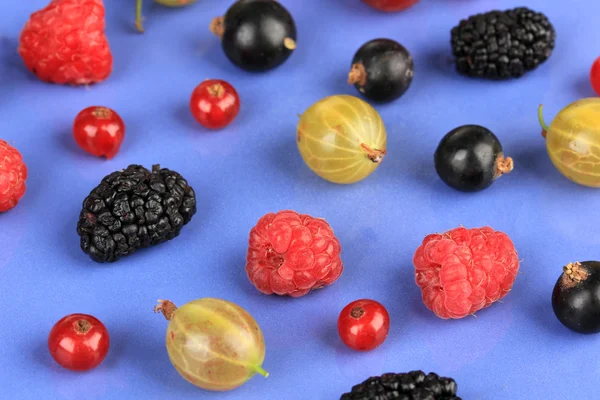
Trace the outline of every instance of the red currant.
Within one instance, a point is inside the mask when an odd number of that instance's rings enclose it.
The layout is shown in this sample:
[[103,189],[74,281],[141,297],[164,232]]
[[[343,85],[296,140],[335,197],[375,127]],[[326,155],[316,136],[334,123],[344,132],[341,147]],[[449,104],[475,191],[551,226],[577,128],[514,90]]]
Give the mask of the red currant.
[[85,109],[80,112],[75,119],[73,127],[73,132],[75,140],[80,147],[87,152],[95,156],[104,156],[108,159],[113,158],[118,152],[125,135],[125,128],[124,123],[120,116],[112,109],[105,107],[92,106]]
[[420,0],[362,0],[367,4],[379,10],[387,12],[394,12],[401,11],[410,7],[417,3]]
[[373,350],[382,344],[387,337],[390,325],[389,314],[383,305],[373,300],[361,299],[348,304],[342,311],[338,319],[338,332],[343,342],[349,347],[355,350],[364,351]]
[[207,128],[212,129],[219,129],[225,127],[234,120],[238,113],[240,108],[240,100],[238,94],[233,86],[222,80],[206,80],[195,88],[190,99],[190,110],[195,119],[201,124]]
[[63,318],[56,323],[49,334],[48,341],[48,346],[50,353],[55,361],[63,367],[75,371],[84,371],[89,370],[99,365],[104,359],[109,349],[109,335],[105,326],[96,318],[92,316],[84,314],[72,314]]
[[600,56],[594,63],[591,70],[590,77],[592,86],[596,93],[600,96]]

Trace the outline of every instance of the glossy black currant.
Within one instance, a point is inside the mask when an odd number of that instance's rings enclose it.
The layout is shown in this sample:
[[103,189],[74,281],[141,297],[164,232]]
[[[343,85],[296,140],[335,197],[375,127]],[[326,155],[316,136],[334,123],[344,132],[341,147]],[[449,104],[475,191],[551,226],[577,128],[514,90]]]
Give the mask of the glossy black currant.
[[552,307],[555,314],[559,321],[566,327],[576,332],[586,334],[600,333],[600,262],[594,261],[589,261],[585,262],[575,263],[569,264],[563,268],[563,272],[556,283],[552,295]]
[[455,189],[466,192],[473,192],[482,190],[490,186],[496,178],[511,171],[513,167],[512,159],[504,157],[502,147],[497,137],[487,128],[477,125],[466,125],[457,128],[446,134],[439,144],[434,156],[435,168],[439,176],[446,184]]
[[274,69],[286,61],[292,53],[296,46],[296,28],[295,23],[291,15],[279,2],[271,0],[239,0],[230,7],[225,15],[216,25],[213,21],[212,31],[222,37],[222,47],[226,55],[232,63],[247,71],[260,72]]
[[347,82],[354,85],[356,89],[368,99],[378,102],[390,102],[402,96],[408,89],[412,83],[414,72],[414,65],[411,55],[405,47],[395,41],[388,39],[374,39],[361,46],[354,56]]

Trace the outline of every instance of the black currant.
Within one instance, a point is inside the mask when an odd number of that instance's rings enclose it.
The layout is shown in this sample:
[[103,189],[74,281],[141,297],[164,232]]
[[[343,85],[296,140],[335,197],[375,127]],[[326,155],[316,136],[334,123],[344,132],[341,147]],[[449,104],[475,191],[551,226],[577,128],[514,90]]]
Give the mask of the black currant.
[[466,125],[457,128],[446,134],[437,147],[434,157],[436,171],[442,180],[449,186],[455,189],[466,192],[473,192],[485,189],[492,184],[495,179],[513,170],[513,160],[509,157],[504,157],[502,147],[498,139],[491,131],[484,127],[476,125]]
[[218,17],[213,20],[210,27],[211,31],[221,38],[224,52],[231,62],[239,67],[248,71],[261,72],[275,68],[287,60],[296,46],[296,28],[294,20],[288,11],[279,2],[272,0],[238,0],[229,8],[224,17]]
[[566,327],[576,332],[585,334],[600,333],[600,262],[594,261],[589,261],[585,262],[578,262],[569,264],[563,268],[563,272],[556,283],[552,295],[552,305],[554,313],[560,322]]
[[348,76],[348,83],[354,85],[359,92],[372,101],[381,102],[389,102],[398,98],[406,92],[412,82],[414,71],[413,60],[407,49],[400,44],[390,39],[374,39],[361,46],[354,56],[350,72]]

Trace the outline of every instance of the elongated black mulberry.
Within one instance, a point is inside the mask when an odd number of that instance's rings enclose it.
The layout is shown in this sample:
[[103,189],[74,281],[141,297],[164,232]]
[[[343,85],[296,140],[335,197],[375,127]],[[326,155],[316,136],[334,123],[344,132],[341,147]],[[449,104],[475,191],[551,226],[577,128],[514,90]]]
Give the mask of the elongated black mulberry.
[[84,200],[77,227],[82,250],[97,262],[113,262],[138,250],[170,240],[178,236],[183,226],[189,223],[196,211],[195,191],[179,173],[155,165],[151,171],[139,165],[130,165],[126,169],[114,172],[104,178],[98,186],[92,190],[88,197]]
[[434,373],[430,373],[426,375],[423,371],[411,371],[413,372],[399,374],[389,373],[376,377],[372,377],[352,388],[351,392],[343,394],[340,400],[455,400],[461,400],[461,398],[456,396],[457,392],[457,386],[455,381],[450,378],[441,377]]
[[536,12],[524,7],[503,11],[495,11],[474,15],[460,22],[451,32],[451,45],[456,64],[457,71],[465,76],[493,79],[500,79],[517,78],[536,68],[550,57],[555,45],[556,33],[554,28],[548,19],[544,14]]

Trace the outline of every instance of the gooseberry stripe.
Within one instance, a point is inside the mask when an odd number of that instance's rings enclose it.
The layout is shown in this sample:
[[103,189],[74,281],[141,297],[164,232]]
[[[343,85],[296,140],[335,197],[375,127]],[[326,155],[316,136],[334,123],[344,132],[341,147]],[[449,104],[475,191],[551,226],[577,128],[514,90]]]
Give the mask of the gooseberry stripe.
[[[249,365],[230,358],[222,354],[214,352],[214,351],[204,345],[199,341],[195,339],[191,336],[189,340],[194,343],[195,346],[197,346],[213,356],[215,358],[217,358],[232,364],[237,365],[244,367],[248,367]],[[187,359],[193,359],[202,363],[204,362],[197,358],[193,354],[188,354],[184,357],[179,350],[175,350],[180,354],[180,359],[186,366],[185,370],[189,369]],[[176,326],[178,330],[184,331],[186,330],[182,323],[176,321],[172,321]]]
[[320,139],[315,138],[307,134],[303,133],[302,132],[303,138],[308,138],[316,142],[324,144],[332,147],[337,149],[352,153],[361,153],[360,151],[342,147],[326,142]]

